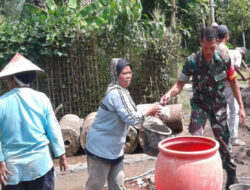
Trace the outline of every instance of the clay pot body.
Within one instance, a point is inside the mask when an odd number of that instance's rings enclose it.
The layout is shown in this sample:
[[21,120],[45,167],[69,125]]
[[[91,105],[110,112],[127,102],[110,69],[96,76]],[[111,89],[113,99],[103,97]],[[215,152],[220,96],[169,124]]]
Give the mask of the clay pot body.
[[155,172],[155,184],[156,190],[221,190],[223,183],[223,172],[221,159],[218,150],[219,146],[218,142],[210,138],[202,137],[177,137],[163,140],[159,143],[158,147],[160,152],[157,158]]
[[[183,130],[182,117],[182,104],[171,104],[173,105],[160,106],[161,111],[160,118],[165,124],[168,127],[173,131],[176,132],[180,132]],[[154,105],[152,104],[139,104],[138,106],[137,104],[137,109],[143,111],[147,109],[152,106]]]

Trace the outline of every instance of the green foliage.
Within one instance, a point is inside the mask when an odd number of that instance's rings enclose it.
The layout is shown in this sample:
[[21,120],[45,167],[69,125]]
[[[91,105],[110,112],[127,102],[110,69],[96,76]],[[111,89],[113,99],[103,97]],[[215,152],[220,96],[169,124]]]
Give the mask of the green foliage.
[[[35,55],[35,59],[38,61],[40,56],[50,55],[67,56],[67,49],[71,48],[77,36],[81,35],[94,37],[100,35],[107,34],[121,40],[120,44],[125,45],[125,43],[134,43],[136,39],[142,41],[149,40],[154,41],[161,40],[166,32],[165,21],[162,17],[157,20],[152,21],[147,18],[143,20],[140,20],[142,10],[142,6],[140,0],[105,0],[95,1],[77,11],[77,5],[75,0],[71,0],[67,5],[58,6],[54,0],[46,0],[47,11],[33,5],[26,3],[23,10],[21,22],[16,21],[9,24],[7,21],[0,26],[0,43],[1,41],[0,50],[0,61],[4,62],[14,53],[18,51],[26,55]],[[37,51],[32,51],[33,48]]]
[[[216,11],[217,15],[216,16],[219,22],[219,23],[227,25],[229,29],[230,33],[230,40],[233,46],[243,46],[242,41],[242,33],[244,29],[244,31],[246,35],[246,40],[247,38],[249,42],[250,36],[249,37],[250,27],[250,21],[249,23],[250,17],[250,10],[249,12],[250,6],[250,1],[246,0],[239,0],[235,1],[231,1],[227,3],[225,3],[218,1],[217,3],[218,5]],[[249,46],[250,48],[249,44],[245,44]]]
[[[140,0],[98,0],[80,8],[74,0],[70,1],[66,4],[61,1],[46,0],[47,11],[30,4],[25,4],[20,21],[3,22],[0,26],[0,66],[3,67],[17,51],[43,68],[47,68],[51,70],[49,74],[53,77],[52,73],[54,65],[62,64],[60,72],[56,68],[56,72],[62,74],[63,71],[71,70],[76,62],[76,57],[80,59],[84,52],[83,62],[77,61],[84,69],[83,77],[88,81],[94,82],[86,85],[82,96],[74,91],[69,95],[71,103],[87,101],[88,107],[94,110],[99,101],[100,95],[105,89],[107,84],[107,64],[112,56],[126,57],[130,60],[137,60],[133,65],[133,71],[140,73],[145,73],[152,78],[153,85],[144,89],[138,89],[138,86],[132,86],[132,92],[141,91],[141,94],[146,94],[137,102],[148,101],[157,101],[164,91],[170,88],[176,80],[177,72],[180,62],[181,38],[179,32],[166,27],[166,20],[164,14],[159,10],[155,10],[152,14],[152,20],[148,17],[141,18],[142,8]],[[61,87],[57,89],[60,92],[69,88],[72,88],[80,92],[72,76],[64,73],[67,77],[54,82]],[[49,86],[50,90],[45,88],[44,92],[49,93],[54,90],[54,86]],[[100,86],[100,90],[95,87],[96,82]],[[39,84],[39,88],[43,88],[44,84]],[[152,66],[156,73],[152,74]],[[140,76],[134,81],[139,82]],[[98,64],[91,69],[92,64]],[[116,53],[109,55],[110,52]],[[48,67],[48,63],[52,65]]]
[[[199,47],[199,38],[200,30],[202,27],[202,17],[201,12],[202,10],[203,14],[206,24],[208,25],[210,24],[209,13],[209,0],[176,0],[176,20],[177,26],[176,24],[176,29],[182,36],[182,46],[189,49],[193,51],[196,51]],[[155,3],[150,2],[157,7],[161,7],[165,14],[167,27],[169,24],[170,26],[170,20],[173,9],[172,6],[172,0],[155,0]]]

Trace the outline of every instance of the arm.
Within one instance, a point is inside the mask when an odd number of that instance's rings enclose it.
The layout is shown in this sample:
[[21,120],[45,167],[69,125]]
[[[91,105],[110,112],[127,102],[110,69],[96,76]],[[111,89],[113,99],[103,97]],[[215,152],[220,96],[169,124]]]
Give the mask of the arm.
[[61,129],[57,120],[54,113],[53,109],[49,100],[48,98],[47,100],[47,113],[46,118],[47,122],[47,126],[45,127],[46,133],[50,142],[52,146],[55,157],[59,157],[59,160],[60,170],[62,173],[63,176],[67,171],[68,168],[65,153],[64,142],[62,136]]
[[172,97],[174,97],[179,94],[182,90],[185,84],[186,83],[182,81],[178,81],[170,90],[161,97],[160,103],[164,106],[169,102]]
[[239,68],[240,67],[234,66],[235,71],[240,75],[243,81],[246,81],[246,79],[242,73],[241,72]]
[[159,108],[159,104],[156,104],[144,111],[137,110],[137,109],[132,99],[128,93],[123,90],[119,88],[116,89],[111,91],[106,95],[106,96],[103,102],[104,105],[108,107],[111,111],[115,111],[118,114],[122,121],[128,125],[136,125],[143,122],[145,120],[145,116],[152,115],[160,114]]
[[246,117],[246,116],[243,103],[240,90],[238,81],[237,80],[236,78],[235,80],[229,81],[231,86],[232,91],[239,105],[239,110],[240,122],[243,126],[244,125]]

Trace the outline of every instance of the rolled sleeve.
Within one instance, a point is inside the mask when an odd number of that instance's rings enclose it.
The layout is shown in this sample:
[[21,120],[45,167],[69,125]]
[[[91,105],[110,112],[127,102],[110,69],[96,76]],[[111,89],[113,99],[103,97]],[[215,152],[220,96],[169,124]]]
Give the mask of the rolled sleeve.
[[189,82],[190,80],[190,76],[187,75],[182,72],[181,72],[178,78],[178,81],[185,82]]
[[194,55],[193,55],[191,56],[190,56],[186,62],[185,62],[183,66],[182,71],[179,76],[178,79],[178,81],[185,82],[189,82],[191,77],[193,73],[193,71],[194,57],[193,59]]

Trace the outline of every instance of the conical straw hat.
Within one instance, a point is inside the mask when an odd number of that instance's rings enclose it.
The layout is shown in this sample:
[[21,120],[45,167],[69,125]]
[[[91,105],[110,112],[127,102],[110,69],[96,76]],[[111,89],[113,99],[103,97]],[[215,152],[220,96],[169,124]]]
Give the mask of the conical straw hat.
[[2,70],[0,73],[0,79],[5,77],[8,76],[18,73],[29,71],[37,71],[35,72],[39,74],[45,71],[43,70],[24,57],[19,53],[17,53],[10,61]]

